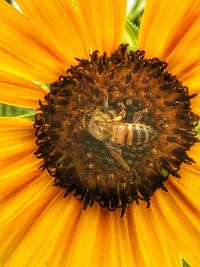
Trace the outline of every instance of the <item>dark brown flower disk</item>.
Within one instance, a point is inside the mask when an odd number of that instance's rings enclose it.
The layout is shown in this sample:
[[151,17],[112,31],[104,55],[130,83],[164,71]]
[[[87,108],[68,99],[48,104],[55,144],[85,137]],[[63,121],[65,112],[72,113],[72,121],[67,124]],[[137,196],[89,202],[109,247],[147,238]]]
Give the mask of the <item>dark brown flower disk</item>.
[[[105,53],[100,57],[97,50],[93,52],[89,60],[77,59],[78,64],[67,70],[67,75],[62,77],[51,85],[50,93],[45,96],[45,103],[39,102],[40,108],[37,113],[34,126],[36,131],[38,149],[35,153],[38,158],[43,158],[44,162],[42,169],[46,169],[55,179],[55,185],[66,189],[65,197],[72,192],[77,199],[84,201],[84,209],[96,202],[110,210],[122,208],[122,216],[128,204],[134,200],[138,205],[140,199],[146,201],[149,207],[150,198],[156,189],[160,188],[167,191],[163,182],[167,179],[169,174],[180,178],[178,171],[182,162],[190,164],[194,161],[186,153],[197,140],[195,129],[199,118],[190,110],[190,99],[196,95],[189,95],[188,88],[184,86],[172,75],[165,71],[167,64],[156,58],[146,60],[144,51],[127,52],[127,45],[123,44],[109,58]],[[108,150],[104,141],[99,141],[88,132],[83,126],[83,117],[88,110],[94,110],[98,108],[104,109],[105,103],[105,96],[107,96],[108,109],[120,114],[123,105],[126,114],[121,123],[131,124],[135,123],[144,127],[149,126],[155,131],[156,135],[151,141],[138,144],[133,140],[132,145],[122,144],[112,144],[116,151],[121,150],[121,157],[129,167],[129,171],[122,167]]]

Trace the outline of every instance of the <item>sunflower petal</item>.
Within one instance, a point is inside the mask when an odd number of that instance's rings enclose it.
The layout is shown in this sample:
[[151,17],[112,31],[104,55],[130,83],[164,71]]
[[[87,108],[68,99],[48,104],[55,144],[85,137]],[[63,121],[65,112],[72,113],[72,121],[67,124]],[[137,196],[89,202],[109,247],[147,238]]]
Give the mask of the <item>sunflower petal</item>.
[[161,262],[165,267],[175,266],[180,267],[181,262],[181,258],[177,252],[177,248],[171,242],[169,243],[165,230],[162,225],[162,217],[160,213],[154,212],[154,205],[153,200],[149,209],[146,208],[146,204],[140,203],[140,206],[134,206],[129,212],[129,216],[128,221],[130,237],[131,243],[136,264],[135,266],[160,266]]
[[198,67],[194,67],[191,71],[189,71],[183,74],[181,78],[182,82],[188,86],[191,91],[195,92],[200,94],[200,84],[199,80],[200,70],[200,66],[196,66]]
[[0,68],[8,72],[14,73],[18,76],[26,78],[31,80],[45,82],[49,82],[55,80],[58,76],[62,75],[65,71],[62,65],[50,49],[46,45],[46,40],[34,26],[29,19],[24,16],[7,3],[2,0],[0,2],[0,25],[1,23],[0,32]]
[[18,0],[17,2],[25,15],[29,17],[31,21],[36,27],[40,34],[45,37],[48,47],[53,50],[56,56],[67,70],[70,65],[75,63],[75,57],[81,58],[84,57],[84,58],[88,56],[88,52],[86,48],[87,39],[83,35],[82,30],[82,26],[80,23],[78,15],[72,0],[64,0],[52,1],[46,0],[40,1],[36,0],[30,1],[22,0]]
[[[196,92],[200,87],[200,82],[198,78],[194,78],[194,76],[189,74],[194,72],[194,70],[199,74],[195,76],[199,77],[200,51],[199,43],[200,39],[200,29],[199,25],[200,21],[200,8],[198,0],[192,1],[185,0],[181,1],[166,0],[160,1],[149,0],[147,3],[142,21],[139,37],[139,48],[146,51],[148,57],[154,57],[156,56],[164,60],[169,63],[168,69],[177,75],[180,80],[183,78],[184,83],[190,87],[191,82],[193,85],[190,90]],[[188,78],[186,80],[185,74]]]
[[[194,165],[191,166],[197,169],[200,170],[200,159],[199,155],[200,147],[200,143],[196,143],[196,144],[192,146],[188,152],[189,157],[190,157],[197,163]],[[200,138],[199,136],[199,140],[200,142]]]
[[191,103],[192,111],[196,114],[200,116],[200,95],[199,93],[196,97],[191,99]]
[[90,45],[87,49],[99,50],[101,53],[106,51],[109,54],[115,50],[119,45],[122,40],[123,35],[125,28],[126,4],[126,0],[114,0],[116,1],[108,0],[95,0],[97,1],[89,0],[77,0],[77,8],[80,15],[80,20],[83,26],[85,25],[84,29],[84,33]]
[[[1,227],[0,232],[0,238],[3,243],[1,246],[0,252],[1,264],[6,263],[33,224],[55,196],[60,192],[60,189],[52,186],[53,181],[48,174],[42,174],[39,168],[41,161],[37,160],[33,153],[35,149],[34,140],[34,133],[32,127],[32,123],[29,121],[17,118],[4,118],[0,118],[1,131],[0,140],[0,145],[1,149],[0,153],[1,157],[0,180],[0,223]],[[16,266],[23,266],[20,264],[16,264]]]
[[8,117],[0,117],[1,132],[0,139],[0,165],[1,169],[6,166],[15,161],[21,157],[25,157],[27,155],[31,153],[35,150],[34,140],[35,138],[33,128],[33,123],[30,121],[23,119]]
[[200,208],[200,201],[199,197],[200,187],[199,181],[200,173],[200,165],[199,154],[200,144],[195,144],[189,152],[189,156],[193,158],[198,164],[191,165],[183,164],[179,172],[181,179],[175,179],[170,177],[167,183],[168,194],[158,190],[153,198],[152,209],[155,214],[155,218],[160,218],[160,226],[166,230],[162,232],[169,238],[168,244],[173,243],[175,249],[180,257],[185,259],[191,266],[198,266],[198,260],[199,262],[198,254],[200,243],[199,238],[200,232],[199,228]]
[[0,71],[0,88],[1,86],[0,95],[0,102],[6,104],[13,105],[21,107],[34,108],[36,109],[38,106],[38,100],[43,98],[45,94],[45,90],[38,86],[34,83],[24,79],[8,73],[3,71]]
[[[23,242],[28,235],[30,237],[29,231],[31,230],[40,218],[41,214],[43,214],[45,210],[48,206],[58,194],[59,189],[52,186],[52,183],[49,175],[43,175],[33,181],[32,181],[26,186],[5,201],[0,205],[0,212],[1,216],[0,221],[1,223],[0,236],[2,243],[0,251],[1,264],[8,266],[25,266],[29,265],[28,262],[31,262],[33,258],[37,259],[39,264],[40,261],[38,257],[35,257],[36,251],[35,252],[34,257],[28,257],[33,246],[33,240],[36,240],[36,237],[41,238],[44,234],[36,234],[34,238],[30,240],[31,244],[30,244],[25,248],[23,248]],[[15,255],[16,251],[18,252],[16,262],[15,259]],[[47,228],[48,219],[45,223]],[[44,232],[49,233],[46,228]],[[36,266],[42,266],[41,264]],[[26,264],[23,262],[26,261]]]
[[21,158],[12,164],[11,164],[7,167],[1,169],[0,172],[1,177],[0,182],[0,188],[1,198],[0,196],[1,202],[5,200],[32,181],[33,180],[40,175],[41,175],[41,171],[39,168],[41,165],[41,161],[39,161],[35,158],[33,154],[29,154],[29,155],[21,157]]
[[[140,266],[159,266],[160,261],[166,263],[165,267],[180,266],[181,259],[178,255],[175,250],[172,250],[173,246],[166,246],[165,242],[169,240],[163,235],[163,230],[156,222],[156,218],[153,214],[146,216],[146,207],[131,207],[123,219],[120,218],[120,211],[113,213],[104,210],[96,206],[95,208],[95,212],[89,209],[83,214],[82,214],[77,227],[76,232],[73,238],[70,252],[66,266],[84,266],[89,267],[96,263],[96,266],[100,266],[105,267],[109,266],[113,267]],[[151,224],[146,220],[151,218]],[[86,228],[91,230],[86,232]],[[82,258],[81,255],[85,255]]]
[[156,197],[156,203],[154,204],[155,214],[161,214],[161,222],[162,226],[165,230],[165,233],[169,238],[168,242],[173,242],[173,246],[178,250],[180,257],[184,258],[191,266],[198,266],[199,260],[198,256],[199,252],[200,243],[199,236],[200,235],[199,224],[200,211],[199,209],[200,205],[199,198],[199,185],[198,187],[200,172],[198,171],[193,171],[187,167],[187,169],[183,167],[180,173],[182,175],[182,179],[178,181],[173,178],[169,181],[167,187],[169,192],[167,194],[163,194],[163,192],[158,191]]
[[[80,214],[80,205],[78,201],[73,198],[67,200],[63,198],[63,193],[60,188],[53,187],[52,184],[51,177],[47,174],[43,174],[21,191],[3,205],[4,210],[8,210],[7,214],[0,219],[2,221],[3,227],[0,231],[1,240],[6,239],[3,246],[0,250],[1,251],[3,260],[5,261],[7,266],[44,266],[48,262],[48,266],[66,266],[64,265],[56,265],[55,263],[62,254],[63,258],[67,255]],[[14,230],[10,234],[8,229],[12,225],[14,225]],[[22,256],[26,250],[26,255]],[[38,246],[41,249],[38,251]]]

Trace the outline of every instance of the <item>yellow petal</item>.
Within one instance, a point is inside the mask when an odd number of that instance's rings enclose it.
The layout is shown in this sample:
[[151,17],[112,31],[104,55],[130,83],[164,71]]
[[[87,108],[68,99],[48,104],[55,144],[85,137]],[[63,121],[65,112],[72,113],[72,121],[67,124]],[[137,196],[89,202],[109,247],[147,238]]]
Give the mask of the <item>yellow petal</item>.
[[[18,118],[8,117],[0,117],[1,133],[4,133],[9,132],[13,133],[13,136],[11,137],[15,138],[14,131],[19,131],[21,130],[23,134],[23,131],[26,132],[32,131],[33,127],[32,129],[33,122],[26,120]],[[0,136],[1,138],[1,134]],[[33,135],[33,132],[32,133]]]
[[11,163],[15,161],[21,157],[24,157],[31,153],[35,150],[36,146],[35,145],[35,139],[33,127],[33,122],[24,119],[4,117],[0,117],[1,132],[0,139],[0,165],[1,169]]
[[17,11],[10,5],[4,1],[0,0],[0,5],[0,68],[10,73],[14,73],[18,76],[35,81],[48,82],[56,80],[59,76],[66,72],[65,71],[62,65],[47,45],[47,41],[45,39],[31,22],[28,18],[25,17]]
[[[68,256],[66,259],[66,266],[88,266],[91,260],[92,255],[94,252],[93,247],[94,249],[95,245],[96,234],[98,230],[98,214],[99,212],[98,207],[95,213],[94,210],[95,209],[91,209],[86,212],[83,213],[78,221],[77,220],[76,230],[74,234],[72,242],[70,247]],[[85,229],[86,224],[89,230],[91,231],[85,231],[86,227]],[[63,258],[63,262],[64,264],[64,260]]]
[[191,91],[193,92],[200,93],[200,84],[199,80],[200,70],[200,66],[196,66],[198,67],[195,67],[190,71],[184,73],[181,77],[181,81],[188,86]]
[[166,233],[165,229],[162,225],[162,216],[158,213],[154,211],[154,205],[153,200],[149,209],[146,208],[146,204],[140,203],[140,206],[135,206],[129,209],[130,218],[128,218],[129,231],[130,235],[130,239],[134,255],[134,258],[136,262],[136,266],[160,266],[161,262],[165,267],[175,266],[180,267],[181,259],[177,252],[177,248],[173,243],[169,243]]
[[[55,259],[58,260],[60,256],[65,257],[68,253],[71,243],[81,211],[79,202],[72,197],[67,200],[63,198],[63,193],[61,189],[52,186],[51,178],[48,174],[43,174],[20,192],[12,199],[6,202],[2,208],[4,208],[4,212],[7,211],[5,216],[0,219],[4,226],[0,231],[1,240],[5,240],[4,244],[0,249],[2,257],[7,266],[44,266],[48,263],[49,266],[66,266],[64,265],[55,265]],[[9,233],[9,227],[14,225],[12,233]],[[6,240],[6,234],[9,235]],[[51,256],[53,260],[49,260]]]
[[24,79],[8,73],[3,71],[0,71],[0,102],[2,103],[23,107],[32,108],[36,109],[38,106],[38,100],[43,98],[46,93],[45,90],[38,86],[34,83]]
[[17,158],[15,162],[9,164],[7,167],[1,168],[0,173],[1,177],[0,182],[0,194],[1,194],[0,198],[2,202],[7,200],[11,196],[16,194],[18,190],[20,190],[25,186],[35,179],[40,175],[41,175],[41,171],[39,168],[42,164],[42,162],[36,159],[32,152],[31,154],[23,156],[21,154],[19,159],[18,160]]
[[191,103],[192,111],[196,114],[200,116],[200,95],[199,93],[196,97],[191,99]]
[[[106,210],[104,210],[97,205],[91,209],[89,209],[82,213],[76,227],[76,231],[73,237],[69,253],[66,258],[63,259],[63,267],[65,261],[67,266],[84,266],[89,267],[94,265],[94,262],[97,266],[108,267],[106,266],[116,267],[135,266],[132,252],[129,240],[129,236],[127,224],[127,220],[125,218],[124,222],[120,217],[120,212],[112,213]],[[91,230],[86,232],[86,228]]]
[[169,239],[168,242],[173,242],[173,246],[178,250],[180,256],[186,260],[191,266],[198,266],[199,260],[199,252],[200,242],[199,237],[200,233],[199,226],[200,210],[199,191],[200,189],[198,185],[199,181],[200,171],[194,171],[189,168],[182,167],[180,174],[182,178],[178,181],[173,178],[169,181],[167,187],[169,192],[165,193],[158,191],[156,195],[154,209],[155,207],[155,214],[160,214],[160,222],[165,232]]
[[[180,260],[175,251],[173,246],[167,244],[168,238],[163,239],[162,230],[156,223],[153,216],[149,216],[142,212],[146,211],[146,207],[140,207],[144,211],[138,213],[128,212],[127,217],[120,219],[120,212],[111,213],[96,206],[85,211],[82,211],[82,205],[72,197],[63,200],[62,194],[57,193],[50,188],[45,177],[42,177],[31,184],[15,197],[16,204],[11,200],[6,204],[10,206],[9,216],[10,220],[6,220],[6,222],[0,233],[1,240],[5,240],[4,244],[1,248],[4,262],[8,266],[44,266],[47,262],[50,267],[63,266],[82,266],[89,267],[93,266],[112,267],[124,267],[129,266],[138,267],[148,266],[149,262],[155,266],[161,262],[166,262],[166,267],[179,266]],[[14,225],[14,230],[10,234],[8,230],[10,225]],[[151,219],[151,224],[147,223],[146,219]],[[25,201],[30,198],[28,202],[25,206]],[[24,231],[19,232],[22,226]],[[5,215],[2,220],[4,221]]]
[[200,188],[199,180],[200,174],[200,165],[199,154],[200,144],[196,143],[190,150],[188,155],[198,162],[192,165],[182,164],[179,173],[182,179],[175,179],[174,177],[170,177],[166,184],[168,189],[167,193],[158,190],[152,200],[152,209],[155,214],[155,218],[160,216],[160,226],[166,230],[162,232],[169,238],[168,244],[174,243],[173,244],[179,256],[184,259],[192,266],[198,266],[198,260],[199,262],[198,254],[200,243],[199,238],[200,232],[199,228],[200,220],[200,200],[199,196]]
[[83,29],[90,46],[87,49],[99,50],[102,54],[102,52],[106,52],[109,54],[117,48],[121,42],[125,27],[126,5],[126,0],[114,0],[116,1],[108,0],[77,0],[77,8],[80,15],[80,21],[84,27]]
[[32,22],[40,33],[45,39],[49,49],[50,49],[54,52],[56,56],[66,69],[72,64],[76,64],[75,57],[82,58],[88,57],[88,52],[85,44],[87,41],[82,32],[82,26],[80,23],[78,15],[72,0],[65,0],[51,1],[47,0],[39,1],[35,0],[31,1],[22,0],[18,0],[17,2],[25,15],[30,18]]
[[[200,159],[199,155],[200,147],[200,143],[196,143],[196,144],[192,146],[188,152],[188,155],[192,158],[193,158],[196,163],[197,164],[191,165],[198,169],[200,170]],[[199,140],[200,142],[200,138],[199,136]]]
[[[200,40],[200,29],[199,25],[200,21],[200,8],[198,0],[193,1],[191,0],[179,0],[175,1],[171,0],[165,0],[161,1],[149,0],[147,3],[142,21],[139,37],[139,47],[147,52],[147,57],[158,57],[169,63],[168,70],[177,75],[181,81],[183,77],[184,84],[190,86],[191,82],[193,85],[190,90],[194,92],[199,89],[200,83],[198,78],[199,74],[200,54],[200,48],[199,44]],[[197,69],[198,76],[193,80],[194,76],[189,74],[194,72],[194,69]],[[184,78],[185,75],[191,76],[188,79]]]
[[[32,237],[29,244],[27,247],[23,247],[23,242],[26,237],[30,236],[30,232],[33,228],[40,220],[41,214],[45,213],[45,209],[50,206],[53,201],[58,194],[60,189],[52,186],[51,176],[50,178],[49,175],[42,175],[24,187],[19,191],[14,194],[6,201],[0,204],[0,221],[1,223],[0,236],[2,243],[0,251],[1,264],[8,266],[21,266],[19,267],[28,266],[30,262],[32,262],[33,258],[38,261],[37,266],[45,266],[40,264],[41,262],[39,257],[36,256],[39,254],[34,251],[34,256],[29,257],[30,253],[33,252],[33,247],[37,240],[42,238],[42,236],[48,237],[44,233],[48,234],[50,236],[49,228],[48,224],[49,224],[48,220],[45,221],[45,229],[40,229],[44,232],[37,232],[32,240]],[[17,252],[17,260],[13,259],[15,255],[15,252]],[[57,213],[55,214],[51,212],[51,216],[59,215]],[[38,252],[39,247],[37,247],[37,252]],[[21,248],[20,252],[17,251]]]
[[[124,218],[120,219],[120,211],[118,211],[111,213],[96,206],[95,211],[87,210],[81,216],[72,243],[69,256],[66,257],[66,266],[84,266],[89,267],[95,265],[105,267],[109,266],[114,267],[139,266],[159,266],[160,262],[164,262],[166,267],[176,266],[180,266],[181,259],[174,248],[174,246],[166,245],[168,239],[163,232],[163,228],[159,226],[159,219],[157,223],[156,217],[143,205],[138,207],[137,208],[134,203],[127,212]],[[86,228],[91,230],[86,232]]]

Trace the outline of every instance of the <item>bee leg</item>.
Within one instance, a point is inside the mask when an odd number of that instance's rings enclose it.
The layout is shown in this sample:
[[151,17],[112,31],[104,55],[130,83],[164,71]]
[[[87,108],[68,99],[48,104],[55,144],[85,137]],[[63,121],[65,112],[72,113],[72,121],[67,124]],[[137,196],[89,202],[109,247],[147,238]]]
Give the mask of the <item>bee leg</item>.
[[108,110],[109,105],[108,100],[108,94],[106,90],[106,88],[103,93],[104,95],[104,102],[103,106],[105,110]]
[[119,102],[118,105],[118,106],[122,108],[122,110],[125,110],[125,106],[126,107],[124,103],[123,102]]
[[125,106],[121,101],[120,104],[119,104],[122,109],[118,116],[116,117],[121,117],[121,121],[124,117],[125,119],[126,113]]
[[116,117],[111,121],[109,122],[118,122],[122,121],[123,117],[124,116],[119,115]]
[[121,111],[118,115],[119,116],[116,116],[113,120],[113,122],[118,122],[122,121],[125,117],[126,116],[126,112],[124,106],[122,106],[122,110]]
[[113,146],[109,143],[106,142],[105,145],[109,152],[116,161],[128,172],[130,172],[130,168],[129,166],[123,158],[122,155],[121,149],[119,148],[117,148]]

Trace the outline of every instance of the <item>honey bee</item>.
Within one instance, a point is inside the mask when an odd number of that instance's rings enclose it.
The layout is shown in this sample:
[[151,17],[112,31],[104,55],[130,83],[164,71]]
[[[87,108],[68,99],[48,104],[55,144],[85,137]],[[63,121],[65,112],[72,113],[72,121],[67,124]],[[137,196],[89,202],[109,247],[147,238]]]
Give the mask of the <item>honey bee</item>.
[[114,109],[105,109],[105,107],[99,107],[94,110],[90,110],[86,111],[83,117],[82,122],[83,128],[97,140],[103,142],[106,147],[115,160],[127,171],[129,172],[130,168],[122,156],[122,152],[120,146],[128,145],[129,146],[137,146],[142,145],[152,140],[156,136],[156,132],[152,127],[147,125],[134,122],[132,123],[122,122],[123,118],[126,116],[126,112],[124,108],[122,108],[122,111],[117,115]]

